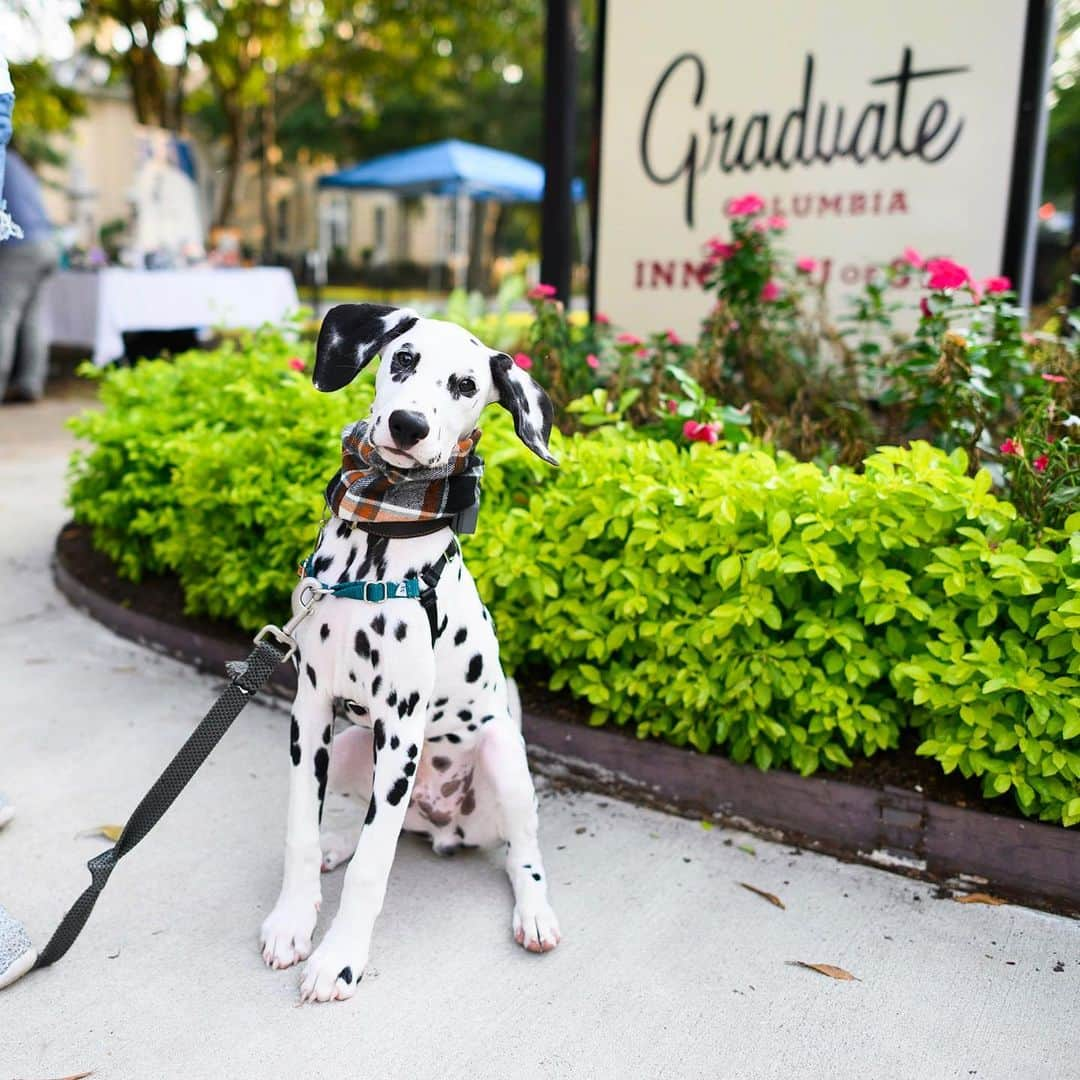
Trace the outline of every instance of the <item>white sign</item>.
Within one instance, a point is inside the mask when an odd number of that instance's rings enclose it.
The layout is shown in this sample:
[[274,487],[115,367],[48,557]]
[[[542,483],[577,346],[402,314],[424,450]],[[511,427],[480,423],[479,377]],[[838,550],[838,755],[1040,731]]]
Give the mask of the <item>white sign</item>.
[[879,265],[911,246],[925,255],[954,257],[980,278],[1002,273],[1004,265],[1029,0],[904,0],[830,0],[826,3],[791,0],[607,0],[604,35],[599,190],[594,284],[596,309],[637,333],[670,327],[687,336],[695,333],[710,304],[699,283],[707,239],[728,236],[724,207],[731,198],[754,192],[791,223],[784,245],[791,257],[813,257],[827,278],[833,310]]

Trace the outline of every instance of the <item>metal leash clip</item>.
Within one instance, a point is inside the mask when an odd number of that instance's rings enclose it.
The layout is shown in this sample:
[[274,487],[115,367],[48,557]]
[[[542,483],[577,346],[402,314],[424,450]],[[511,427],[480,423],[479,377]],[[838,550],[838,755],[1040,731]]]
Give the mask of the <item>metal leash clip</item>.
[[258,644],[270,636],[286,649],[283,661],[290,660],[299,648],[293,634],[296,628],[310,615],[318,601],[330,593],[316,581],[309,578],[301,582],[297,587],[300,610],[281,627],[271,624],[264,625],[254,637],[254,643]]

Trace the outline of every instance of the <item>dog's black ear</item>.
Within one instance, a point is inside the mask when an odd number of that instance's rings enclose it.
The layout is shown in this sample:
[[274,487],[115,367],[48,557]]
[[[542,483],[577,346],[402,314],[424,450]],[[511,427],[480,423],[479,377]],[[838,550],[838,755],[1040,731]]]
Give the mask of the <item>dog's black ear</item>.
[[512,415],[516,433],[525,445],[544,461],[557,466],[559,461],[548,450],[548,443],[552,426],[553,408],[550,400],[543,388],[539,385],[504,352],[491,355],[490,363],[493,385],[497,394],[496,400]]
[[340,389],[349,383],[388,343],[410,330],[418,320],[418,313],[411,309],[371,303],[339,305],[330,310],[323,321],[318,338],[313,383],[318,390],[328,392]]

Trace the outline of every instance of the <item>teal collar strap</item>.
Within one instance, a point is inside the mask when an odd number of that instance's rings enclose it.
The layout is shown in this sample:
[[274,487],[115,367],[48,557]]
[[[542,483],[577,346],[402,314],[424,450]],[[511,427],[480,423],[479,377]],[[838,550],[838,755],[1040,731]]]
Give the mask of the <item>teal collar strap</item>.
[[[362,600],[370,602],[382,602],[389,599],[402,598],[418,599],[421,594],[420,582],[416,577],[403,581],[372,581],[360,580],[331,584],[319,581],[320,587],[327,593],[342,598]],[[312,571],[313,555],[304,562],[303,570],[305,577],[314,577]]]

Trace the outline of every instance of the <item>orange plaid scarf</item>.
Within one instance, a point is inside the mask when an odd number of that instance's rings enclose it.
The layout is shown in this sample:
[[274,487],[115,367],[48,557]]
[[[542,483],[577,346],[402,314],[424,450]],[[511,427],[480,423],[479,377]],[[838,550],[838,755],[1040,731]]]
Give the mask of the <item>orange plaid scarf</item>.
[[402,469],[387,463],[368,439],[369,422],[364,419],[344,429],[342,437],[342,467],[326,487],[326,500],[332,514],[347,521],[389,523],[424,522],[452,516],[470,507],[478,501],[484,462],[474,451],[481,434],[478,429],[460,440],[448,462],[440,467]]

